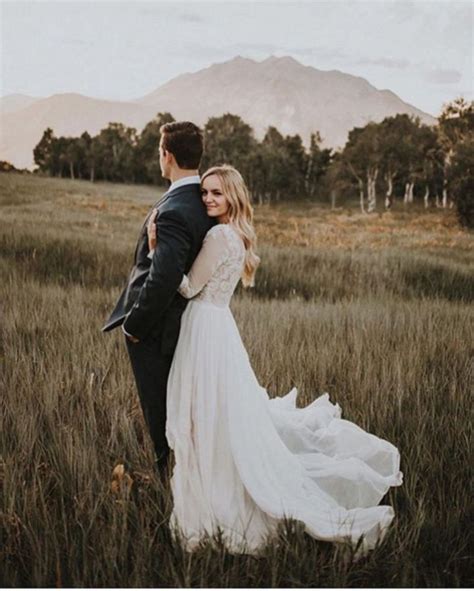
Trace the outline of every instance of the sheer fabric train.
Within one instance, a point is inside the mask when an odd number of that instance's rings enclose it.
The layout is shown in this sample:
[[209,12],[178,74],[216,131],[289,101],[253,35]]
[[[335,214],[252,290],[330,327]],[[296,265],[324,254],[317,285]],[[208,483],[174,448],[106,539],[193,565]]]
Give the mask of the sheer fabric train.
[[383,538],[394,516],[393,507],[377,505],[389,488],[402,484],[399,451],[392,444],[365,431],[353,423],[341,418],[341,409],[324,394],[304,408],[296,408],[296,388],[283,397],[270,399],[266,391],[258,383],[229,306],[230,300],[241,275],[244,253],[243,242],[230,224],[219,224],[209,231],[200,254],[188,276],[184,278],[179,290],[185,297],[192,298],[183,314],[180,334],[168,382],[167,439],[175,454],[175,465],[171,481],[174,505],[170,525],[188,550],[193,550],[204,536],[215,534],[219,528],[229,551],[258,553],[282,518],[293,518],[303,523],[306,531],[317,539],[338,542],[349,541],[355,546],[363,535],[362,551],[369,550]]

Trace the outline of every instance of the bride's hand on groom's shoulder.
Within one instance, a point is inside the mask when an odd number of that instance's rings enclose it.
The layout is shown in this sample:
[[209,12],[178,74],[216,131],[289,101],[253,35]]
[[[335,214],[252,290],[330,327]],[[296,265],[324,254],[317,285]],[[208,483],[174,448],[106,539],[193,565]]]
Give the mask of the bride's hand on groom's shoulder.
[[152,214],[148,222],[147,227],[148,240],[149,250],[152,251],[156,248],[157,241],[156,222],[155,222],[158,212],[157,208]]

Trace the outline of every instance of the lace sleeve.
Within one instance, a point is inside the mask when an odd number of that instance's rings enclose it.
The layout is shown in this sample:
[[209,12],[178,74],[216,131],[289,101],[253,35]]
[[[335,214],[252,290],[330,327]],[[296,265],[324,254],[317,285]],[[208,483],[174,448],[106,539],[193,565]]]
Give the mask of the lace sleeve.
[[199,293],[210,279],[216,270],[225,259],[227,255],[227,242],[222,223],[208,230],[202,245],[201,249],[188,274],[183,276],[182,280],[178,288],[178,292],[187,299],[193,298],[198,293]]

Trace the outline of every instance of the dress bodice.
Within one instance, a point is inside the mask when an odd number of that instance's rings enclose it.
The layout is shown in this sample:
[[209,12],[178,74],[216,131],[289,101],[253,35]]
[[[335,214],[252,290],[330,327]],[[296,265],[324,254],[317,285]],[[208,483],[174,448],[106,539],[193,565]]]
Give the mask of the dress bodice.
[[245,256],[245,246],[236,229],[230,224],[218,224],[208,231],[204,240],[202,248],[188,275],[184,275],[183,279],[179,287],[179,292],[185,297],[200,301],[205,301],[221,307],[228,306],[242,274]]

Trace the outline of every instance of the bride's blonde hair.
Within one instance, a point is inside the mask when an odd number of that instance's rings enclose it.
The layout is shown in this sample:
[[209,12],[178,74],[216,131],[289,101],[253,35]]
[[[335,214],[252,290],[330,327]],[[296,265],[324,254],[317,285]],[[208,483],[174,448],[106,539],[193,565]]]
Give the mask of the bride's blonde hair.
[[223,192],[229,204],[229,209],[228,213],[229,219],[240,235],[245,246],[245,252],[244,269],[242,275],[242,284],[246,287],[253,286],[256,270],[260,262],[260,259],[255,252],[256,242],[256,236],[253,224],[253,209],[251,204],[249,192],[241,175],[234,167],[224,164],[225,165],[216,166],[209,168],[201,177],[201,183],[209,176],[216,175],[219,179],[221,183]]

